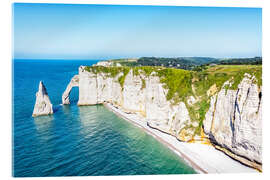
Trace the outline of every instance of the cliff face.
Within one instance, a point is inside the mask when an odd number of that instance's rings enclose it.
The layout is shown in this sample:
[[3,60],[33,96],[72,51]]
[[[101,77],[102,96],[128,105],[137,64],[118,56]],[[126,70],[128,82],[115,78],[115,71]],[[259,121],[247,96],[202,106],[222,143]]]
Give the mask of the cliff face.
[[191,123],[186,106],[183,102],[174,105],[169,101],[167,101],[166,96],[167,91],[160,82],[159,77],[155,76],[156,75],[145,76],[141,74],[135,76],[131,70],[126,76],[123,86],[122,88],[117,79],[124,74],[120,73],[115,77],[108,77],[106,73],[92,73],[84,70],[84,67],[80,67],[79,72],[79,98],[78,105],[86,105],[99,104],[105,102],[109,102],[116,106],[118,106],[126,112],[135,113],[139,113],[146,118],[148,125],[152,127],[173,135],[183,141],[190,140],[191,136],[184,136],[183,140],[180,135],[183,128]]
[[[93,105],[108,102],[126,112],[133,113],[138,113],[145,117],[147,124],[151,127],[172,135],[182,141],[189,141],[201,135],[194,135],[194,130],[200,128],[200,122],[194,120],[194,117],[198,116],[199,109],[194,107],[195,115],[191,116],[190,108],[203,97],[197,97],[189,96],[185,102],[181,100],[176,103],[166,97],[168,90],[161,81],[160,77],[156,75],[156,72],[146,75],[143,73],[135,73],[132,69],[126,74],[121,72],[114,76],[110,76],[107,72],[95,72],[87,71],[85,67],[81,66],[78,74],[79,98],[78,105]],[[247,74],[244,77],[235,91],[228,88],[232,85],[229,81],[225,82],[220,91],[214,84],[207,92],[210,100],[210,105],[206,113],[202,123],[203,130],[205,134],[215,146],[232,157],[250,166],[261,169],[261,143],[262,138],[261,129],[261,105],[261,93],[259,87],[254,83],[256,79]],[[123,83],[121,84],[118,79],[125,76]]]
[[252,77],[247,73],[238,86],[237,90],[226,90],[225,86],[231,83],[226,82],[220,92],[219,92],[211,98],[211,104],[204,121],[204,132],[208,135],[212,142],[222,148],[226,149],[228,154],[232,153],[238,155],[238,160],[241,160],[241,157],[245,157],[251,161],[248,165],[255,165],[251,162],[257,162],[262,163],[261,154],[262,156],[262,106],[261,93],[259,87],[254,83],[255,77]]
[[47,91],[42,81],[40,81],[39,85],[39,89],[37,93],[36,94],[36,100],[32,116],[34,117],[42,115],[46,115],[53,114],[53,110],[52,105],[49,98]]

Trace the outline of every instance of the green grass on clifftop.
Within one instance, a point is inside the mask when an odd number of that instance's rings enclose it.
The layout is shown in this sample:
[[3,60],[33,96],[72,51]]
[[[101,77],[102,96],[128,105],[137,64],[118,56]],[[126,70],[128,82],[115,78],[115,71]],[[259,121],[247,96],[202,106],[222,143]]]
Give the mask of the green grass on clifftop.
[[168,89],[167,98],[167,100],[173,100],[174,103],[178,103],[180,101],[185,101],[187,97],[193,94],[191,84],[192,86],[192,78],[193,76],[191,71],[190,71],[179,69],[166,68],[158,71],[158,75],[160,78],[161,83],[164,83],[164,88]]
[[[97,73],[104,73],[108,76],[112,77],[116,77],[120,72],[122,76],[119,76],[118,81],[122,88],[124,84],[126,76],[132,69],[133,75],[141,77],[142,83],[142,89],[146,87],[146,80],[142,77],[156,76],[160,77],[160,82],[163,83],[163,87],[168,90],[166,98],[172,102],[172,104],[176,104],[181,101],[185,103],[190,115],[191,121],[197,121],[199,125],[198,127],[194,127],[194,133],[199,135],[201,131],[202,126],[205,115],[209,108],[210,104],[210,99],[213,94],[208,97],[207,92],[210,88],[214,87],[215,94],[220,91],[224,83],[228,80],[233,83],[231,87],[227,86],[226,89],[230,89],[235,90],[243,78],[245,73],[256,76],[256,83],[260,87],[262,84],[262,65],[218,65],[211,67],[206,67],[206,69],[200,72],[178,69],[155,66],[127,67],[128,66],[116,67],[110,67],[96,66],[86,67],[85,70],[90,72]],[[187,102],[188,97],[192,95],[197,99],[196,103],[190,106]]]
[[[229,80],[233,82],[230,89],[237,89],[238,85],[243,78],[245,73],[256,76],[257,82],[256,82],[260,87],[262,84],[262,65],[218,65],[213,67],[207,67],[205,71],[199,72],[171,68],[167,68],[155,66],[129,67],[125,66],[119,67],[90,66],[85,67],[85,70],[96,74],[99,73],[103,73],[110,77],[116,77],[120,73],[122,73],[118,80],[122,88],[124,83],[126,75],[128,74],[130,70],[133,70],[133,74],[138,76],[141,72],[144,76],[148,76],[152,75],[160,77],[160,81],[164,84],[164,88],[168,89],[167,100],[172,100],[176,102],[184,101],[186,97],[191,95],[200,96],[206,96],[206,93],[212,85],[216,85],[218,92],[224,83]],[[145,87],[145,80],[142,78],[143,88]],[[195,95],[192,89],[192,84],[195,89]]]
[[[160,77],[161,84],[162,83],[164,83],[164,88],[168,89],[167,98],[167,100],[173,100],[175,104],[176,103],[180,102],[178,101],[183,101],[188,95],[192,95],[191,82],[192,84],[192,71],[190,71],[179,69],[159,67],[150,66],[134,67],[128,67],[124,66],[120,67],[115,67],[93,66],[88,66],[84,68],[86,71],[91,72],[96,74],[99,73],[103,73],[107,75],[109,77],[115,77],[120,73],[124,74],[119,77],[118,82],[120,83],[121,87],[123,87],[125,79],[126,76],[131,69],[133,70],[133,75],[138,75],[142,73],[146,76],[155,75]],[[142,88],[145,88],[145,79],[142,79]]]
[[262,86],[262,66],[260,65],[217,65],[219,66],[209,67],[205,70],[201,72],[194,73],[195,77],[198,80],[195,82],[196,90],[200,95],[203,95],[212,85],[216,84],[216,85],[219,91],[225,81],[229,80],[233,83],[231,87],[228,89],[233,89],[233,90],[237,89],[238,85],[241,81],[243,78],[245,73],[247,73],[256,77],[258,86]]

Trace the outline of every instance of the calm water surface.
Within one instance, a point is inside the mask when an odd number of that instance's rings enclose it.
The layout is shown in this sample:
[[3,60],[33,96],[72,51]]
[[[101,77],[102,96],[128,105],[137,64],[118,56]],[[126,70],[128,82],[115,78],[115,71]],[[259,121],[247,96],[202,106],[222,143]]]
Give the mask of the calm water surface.
[[[79,65],[91,65],[98,61],[44,60],[13,60],[14,73],[13,78],[13,175],[17,177],[54,176],[76,176],[99,175],[118,175],[151,174],[185,174],[196,173],[193,169],[184,163],[184,161],[162,144],[139,128],[120,118],[102,106],[103,105],[78,107],[76,103],[78,99],[78,88],[73,89],[71,93],[71,105],[61,106],[61,96],[70,80],[78,71]],[[40,80],[44,82],[51,100],[54,106],[54,114],[50,116],[31,117],[35,101],[35,94],[38,89],[38,85]]]

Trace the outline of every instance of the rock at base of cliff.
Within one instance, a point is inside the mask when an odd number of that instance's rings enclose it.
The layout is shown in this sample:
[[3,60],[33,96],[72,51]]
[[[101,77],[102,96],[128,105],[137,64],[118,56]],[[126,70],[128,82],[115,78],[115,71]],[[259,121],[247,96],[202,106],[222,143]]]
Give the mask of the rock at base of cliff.
[[45,115],[53,114],[53,110],[52,105],[50,100],[46,89],[42,81],[40,81],[39,85],[39,89],[37,93],[36,94],[36,100],[32,116],[34,117],[38,116]]

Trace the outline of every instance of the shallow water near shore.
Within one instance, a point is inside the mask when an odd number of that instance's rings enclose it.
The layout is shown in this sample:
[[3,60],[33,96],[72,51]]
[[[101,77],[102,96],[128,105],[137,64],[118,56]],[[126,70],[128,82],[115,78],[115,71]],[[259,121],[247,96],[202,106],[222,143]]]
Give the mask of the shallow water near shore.
[[[101,105],[93,106],[82,106],[78,107],[76,103],[78,99],[78,88],[73,89],[70,97],[71,101],[70,105],[61,105],[61,96],[70,80],[78,71],[79,65],[92,65],[98,61],[44,60],[13,60],[13,79],[13,175],[17,177],[66,176],[109,175],[171,174],[191,174],[196,172],[173,152],[144,131],[116,115]],[[35,101],[35,94],[38,88],[38,84],[41,79],[46,87],[51,101],[54,106],[55,113],[49,116],[31,117]]]

